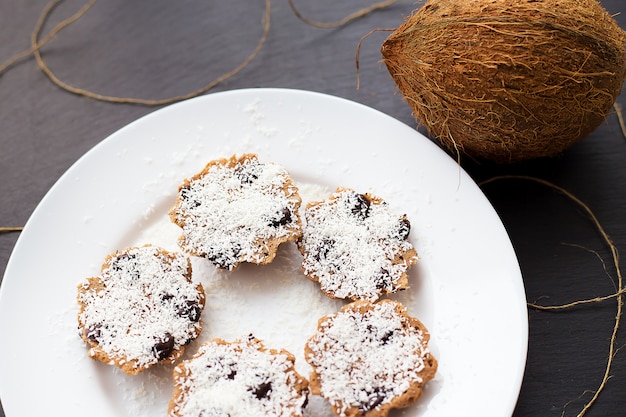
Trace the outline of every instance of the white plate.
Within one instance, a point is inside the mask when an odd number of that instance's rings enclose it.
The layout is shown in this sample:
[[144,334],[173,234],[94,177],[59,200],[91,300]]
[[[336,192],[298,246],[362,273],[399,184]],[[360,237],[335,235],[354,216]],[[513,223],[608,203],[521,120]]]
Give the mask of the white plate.
[[[418,403],[400,414],[408,416],[463,416],[500,417],[512,414],[521,385],[527,349],[527,318],[524,288],[515,254],[500,220],[476,184],[449,156],[413,129],[377,111],[346,100],[310,92],[276,89],[250,89],[208,95],[159,110],[121,129],[88,152],[63,175],[38,206],[21,235],[8,264],[0,294],[0,395],[7,417],[58,416],[164,416],[171,392],[170,367],[161,367],[133,377],[87,358],[86,347],[77,335],[76,285],[83,279],[97,274],[105,256],[119,248],[150,242],[175,250],[178,231],[165,216],[183,179],[201,170],[210,159],[248,152],[258,153],[260,160],[282,164],[300,187],[305,200],[324,197],[338,186],[378,194],[412,222],[411,238],[422,259],[410,272],[411,289],[393,297],[405,303],[412,315],[419,317],[432,332],[431,349],[441,366]],[[292,244],[285,244],[275,262],[265,267],[245,265],[232,274],[217,271],[202,261],[194,260],[194,279],[202,281],[208,293],[202,341],[215,336],[229,339],[253,333],[269,346],[286,348],[296,355],[298,369],[307,376],[309,371],[302,352],[304,341],[313,333],[318,317],[338,310],[343,303],[328,299],[299,272],[300,257]],[[309,416],[328,416],[325,402],[313,398]],[[187,349],[191,355],[197,347],[196,342]]]

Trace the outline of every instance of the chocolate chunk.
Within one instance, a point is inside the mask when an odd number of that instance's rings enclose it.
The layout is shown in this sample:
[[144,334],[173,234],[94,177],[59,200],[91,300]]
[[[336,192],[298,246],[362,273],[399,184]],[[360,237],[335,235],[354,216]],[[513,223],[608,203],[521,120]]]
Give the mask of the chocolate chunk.
[[390,273],[387,269],[381,268],[378,274],[375,279],[376,288],[380,290],[391,287],[391,278]]
[[393,330],[389,330],[381,337],[381,341],[383,345],[386,345],[393,336],[394,335],[394,331]]
[[382,345],[386,345],[393,336],[395,331],[389,330],[384,333],[380,338],[378,337],[379,329],[372,324],[368,324],[366,327],[368,334],[366,337],[369,342],[372,342],[378,340]]
[[187,317],[190,321],[195,322],[199,321],[200,317],[201,317],[202,309],[198,302],[191,300],[186,300],[183,306],[179,307],[177,312],[180,317]]
[[[124,269],[130,270],[129,265],[123,266],[122,263],[130,263],[136,259],[136,255],[127,253],[123,253],[118,255],[111,259],[110,266],[112,270],[118,272]],[[130,264],[133,266],[135,265]]]
[[251,390],[256,397],[257,399],[261,400],[267,398],[269,398],[269,395],[272,389],[272,385],[271,382],[267,381],[260,384],[260,385],[256,387],[251,389]]
[[304,401],[301,407],[302,410],[306,409],[306,407],[307,407],[309,403],[309,398],[307,397],[309,396],[305,397]]
[[232,269],[233,265],[237,262],[239,254],[241,251],[241,244],[233,243],[231,247],[226,249],[225,251],[212,253],[206,256],[208,260],[218,267],[224,269]]
[[328,255],[328,254],[333,247],[336,243],[335,239],[324,237],[318,249],[314,254],[314,259],[319,262],[319,261],[323,259],[327,259]]
[[234,379],[237,374],[237,372],[236,370],[231,368],[227,376],[227,379],[231,380],[235,380]]
[[398,236],[400,240],[404,240],[408,238],[411,228],[411,226],[409,220],[404,216],[403,216],[400,221],[398,229]]
[[366,219],[369,215],[370,209],[370,202],[364,194],[355,194],[356,203],[351,209],[351,213],[356,216],[362,219]]
[[234,265],[235,261],[234,259],[228,257],[223,254],[215,254],[211,255],[207,255],[207,259],[215,265],[220,268],[225,269],[230,269]]
[[175,343],[173,336],[167,331],[161,338],[156,338],[156,342],[152,349],[153,355],[159,360],[163,360],[170,356],[170,355],[174,349]]
[[87,327],[86,332],[86,336],[88,340],[95,343],[99,343],[100,339],[102,335],[102,323],[97,323],[91,325]]
[[359,410],[365,413],[370,411],[374,409],[378,406],[384,401],[386,397],[384,392],[379,388],[375,388],[372,392],[368,392],[367,395],[368,397],[366,401],[361,403],[359,407]]
[[284,207],[281,212],[277,214],[277,217],[270,222],[270,226],[277,228],[280,226],[283,226],[291,222],[292,218],[292,214],[288,207]]
[[174,295],[167,293],[163,293],[165,294],[161,294],[160,297],[164,304],[166,304],[175,297],[174,296]]
[[190,193],[191,187],[188,183],[187,185],[182,186],[179,191],[181,199],[187,203],[190,208],[195,208],[201,205],[201,202],[195,199],[190,199]]
[[242,184],[251,184],[259,178],[260,170],[259,165],[253,165],[247,164],[249,165],[240,165],[236,168],[234,172],[235,176],[239,179]]

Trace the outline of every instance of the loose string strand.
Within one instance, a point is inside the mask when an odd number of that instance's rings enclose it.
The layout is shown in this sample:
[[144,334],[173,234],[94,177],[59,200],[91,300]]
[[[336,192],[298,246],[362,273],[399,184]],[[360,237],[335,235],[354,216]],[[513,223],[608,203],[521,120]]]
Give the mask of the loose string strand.
[[14,232],[21,232],[23,229],[23,227],[0,227],[0,234]]
[[361,46],[364,40],[373,34],[377,32],[390,32],[395,30],[395,28],[377,28],[370,31],[360,38],[356,48],[355,55],[355,62],[357,82],[356,89],[359,90],[360,88],[360,54]]
[[[616,288],[614,293],[589,299],[575,301],[565,304],[553,306],[549,305],[547,306],[534,303],[528,303],[529,307],[539,310],[549,311],[550,310],[559,310],[571,308],[580,305],[601,302],[615,298],[625,293],[626,293],[626,287],[621,289]],[[582,246],[574,244],[564,244],[566,245],[583,249],[591,253],[599,260],[602,265],[603,270],[617,288],[617,283],[615,283],[610,273],[608,272],[606,262],[598,252]]]
[[622,111],[622,105],[616,102],[612,105],[616,113],[621,132],[623,137],[626,138],[626,123],[625,123]]
[[294,0],[288,0],[289,5],[294,14],[302,21],[307,24],[314,27],[326,29],[341,27],[349,23],[354,20],[361,18],[370,14],[375,11],[386,8],[398,2],[400,0],[387,0],[376,3],[352,13],[338,21],[334,22],[321,22],[310,19],[304,16],[295,5]]
[[617,289],[616,293],[609,296],[599,297],[592,299],[576,301],[567,304],[548,306],[539,305],[528,303],[529,307],[539,310],[562,310],[570,308],[577,305],[603,301],[613,298],[617,298],[617,306],[614,324],[610,340],[608,356],[603,377],[598,387],[594,392],[593,396],[583,407],[576,417],[583,417],[597,400],[605,387],[609,379],[616,351],[616,340],[621,321],[624,300],[623,295],[625,291],[621,270],[618,250],[590,207],[568,191],[550,182],[536,177],[520,175],[506,175],[493,177],[479,184],[481,187],[497,180],[517,179],[526,180],[538,183],[559,192],[579,206],[587,215],[610,249],[611,254],[617,276]]
[[[33,54],[44,46],[53,39],[61,31],[79,19],[92,7],[96,0],[90,0],[89,2],[73,15],[58,24],[43,38],[29,48],[15,55],[7,60],[4,64],[0,65],[0,75],[21,60]],[[48,17],[52,12],[63,0],[51,0],[44,8],[38,19],[36,26],[43,26]]]
[[[14,55],[0,66],[0,75],[17,63],[29,56],[33,55],[40,70],[58,87],[73,94],[111,103],[132,104],[151,106],[158,106],[170,104],[198,96],[207,92],[216,86],[240,72],[256,57],[268,38],[270,28],[271,0],[266,0],[265,5],[263,32],[255,48],[250,55],[232,70],[218,77],[201,88],[186,94],[163,99],[150,99],[127,97],[120,97],[101,94],[71,85],[60,79],[48,66],[41,53],[41,49],[53,39],[63,30],[79,19],[94,5],[97,0],[91,0],[76,13],[55,26],[47,35],[40,39],[41,33],[46,22],[54,10],[64,0],[52,0],[44,7],[31,35],[31,47],[26,50]],[[336,22],[328,23],[318,22],[307,18],[298,10],[293,0],[288,0],[293,13],[301,20],[310,25],[322,28],[334,28],[344,26],[352,21],[368,15],[374,12],[389,7],[400,0],[385,0],[359,10]],[[358,79],[358,57],[357,59],[357,77]],[[360,81],[357,79],[357,88]]]
[[73,94],[111,103],[136,104],[150,106],[158,106],[170,104],[198,96],[205,93],[226,80],[232,77],[244,69],[258,54],[268,38],[270,29],[271,0],[266,0],[263,21],[263,32],[254,50],[234,69],[218,77],[201,88],[186,94],[163,99],[149,99],[111,96],[97,93],[69,85],[60,79],[56,75],[48,66],[40,52],[43,40],[49,41],[64,28],[74,22],[90,8],[96,0],[92,0],[75,15],[59,24],[46,38],[39,40],[43,26],[54,9],[62,0],[52,0],[43,11],[31,35],[31,50],[41,71],[56,85],[64,90]]

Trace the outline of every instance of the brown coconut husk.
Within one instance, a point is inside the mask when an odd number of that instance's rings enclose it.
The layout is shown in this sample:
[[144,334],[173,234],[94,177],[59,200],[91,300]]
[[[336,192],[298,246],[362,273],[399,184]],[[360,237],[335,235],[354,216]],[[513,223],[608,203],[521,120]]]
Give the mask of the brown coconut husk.
[[450,149],[480,159],[508,162],[558,154],[592,131],[604,120],[620,91],[626,75],[625,33],[596,0],[429,0],[386,39],[381,50],[386,67],[421,124]]

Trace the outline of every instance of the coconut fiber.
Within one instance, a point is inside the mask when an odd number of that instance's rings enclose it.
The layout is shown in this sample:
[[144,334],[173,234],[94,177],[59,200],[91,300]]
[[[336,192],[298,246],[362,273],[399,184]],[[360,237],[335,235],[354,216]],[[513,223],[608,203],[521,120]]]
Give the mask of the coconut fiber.
[[625,53],[625,33],[603,7],[595,0],[429,0],[388,37],[382,46],[383,59],[398,88],[412,109],[415,117],[429,132],[451,150],[479,159],[509,162],[558,154],[595,129],[606,117],[620,91],[626,74]]

